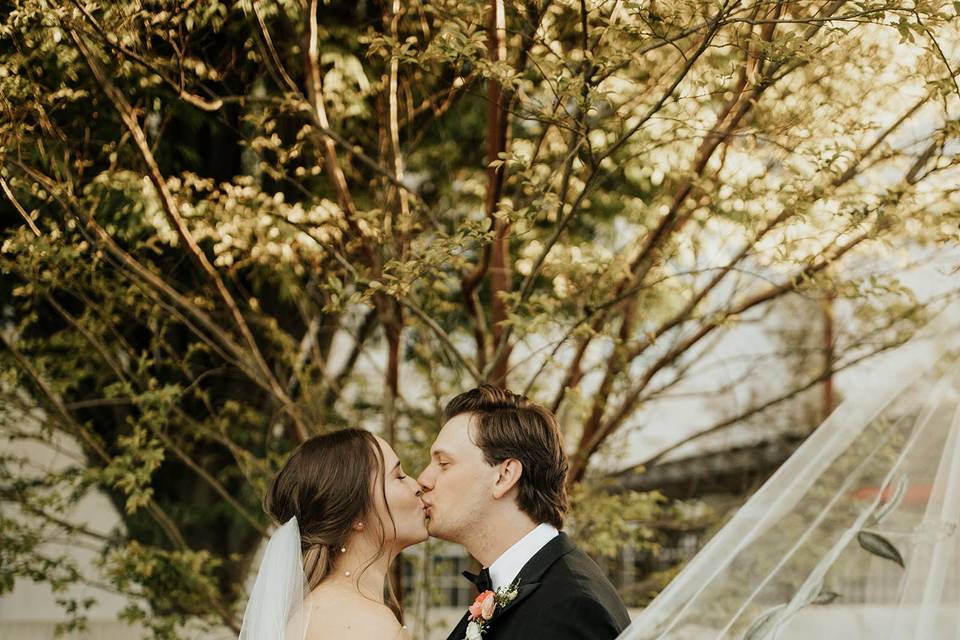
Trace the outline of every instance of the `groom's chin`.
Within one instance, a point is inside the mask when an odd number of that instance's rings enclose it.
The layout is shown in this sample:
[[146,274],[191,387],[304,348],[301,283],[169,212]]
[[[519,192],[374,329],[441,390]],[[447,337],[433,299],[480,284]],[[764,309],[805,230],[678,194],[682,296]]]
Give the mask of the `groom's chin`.
[[426,527],[429,537],[440,540],[444,540],[446,539],[442,536],[442,532],[438,530],[433,524],[429,518],[426,521]]

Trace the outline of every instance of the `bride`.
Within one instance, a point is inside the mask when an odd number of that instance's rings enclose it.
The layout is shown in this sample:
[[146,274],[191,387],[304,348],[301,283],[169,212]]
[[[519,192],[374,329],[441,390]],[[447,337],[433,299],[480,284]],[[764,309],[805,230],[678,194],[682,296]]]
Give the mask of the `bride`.
[[347,429],[311,438],[294,451],[271,484],[264,501],[266,512],[280,526],[269,539],[244,616],[239,640],[401,639],[409,637],[402,623],[402,612],[386,581],[391,564],[402,549],[427,539],[424,508],[416,481],[404,473],[398,457],[386,441],[361,429]]

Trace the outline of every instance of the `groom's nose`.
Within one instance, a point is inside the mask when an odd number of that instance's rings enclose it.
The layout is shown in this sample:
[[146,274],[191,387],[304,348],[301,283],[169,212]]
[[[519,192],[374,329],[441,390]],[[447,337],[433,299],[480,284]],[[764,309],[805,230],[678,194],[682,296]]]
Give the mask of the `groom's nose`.
[[433,480],[432,475],[430,472],[430,464],[418,475],[417,482],[423,492],[427,492],[431,490],[433,486]]

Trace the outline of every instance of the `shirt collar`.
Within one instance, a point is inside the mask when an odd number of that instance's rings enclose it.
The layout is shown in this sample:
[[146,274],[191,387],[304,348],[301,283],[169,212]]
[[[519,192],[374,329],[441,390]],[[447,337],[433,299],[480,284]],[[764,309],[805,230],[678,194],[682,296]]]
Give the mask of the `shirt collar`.
[[521,570],[533,556],[551,540],[559,534],[558,530],[550,524],[542,523],[515,543],[491,564],[489,569],[493,590],[497,590],[511,584]]

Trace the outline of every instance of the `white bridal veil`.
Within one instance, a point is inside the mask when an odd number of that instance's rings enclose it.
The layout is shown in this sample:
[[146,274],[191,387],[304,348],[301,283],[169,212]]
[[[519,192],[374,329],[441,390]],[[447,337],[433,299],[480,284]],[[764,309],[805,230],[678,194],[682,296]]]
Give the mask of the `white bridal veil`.
[[262,557],[257,575],[245,610],[239,640],[304,640],[307,622],[303,609],[303,603],[306,592],[299,529],[297,521],[294,516],[271,535]]
[[850,397],[826,420],[621,635],[619,640],[840,640],[960,640],[960,332],[960,306],[953,304],[911,341],[899,349],[874,382]]

